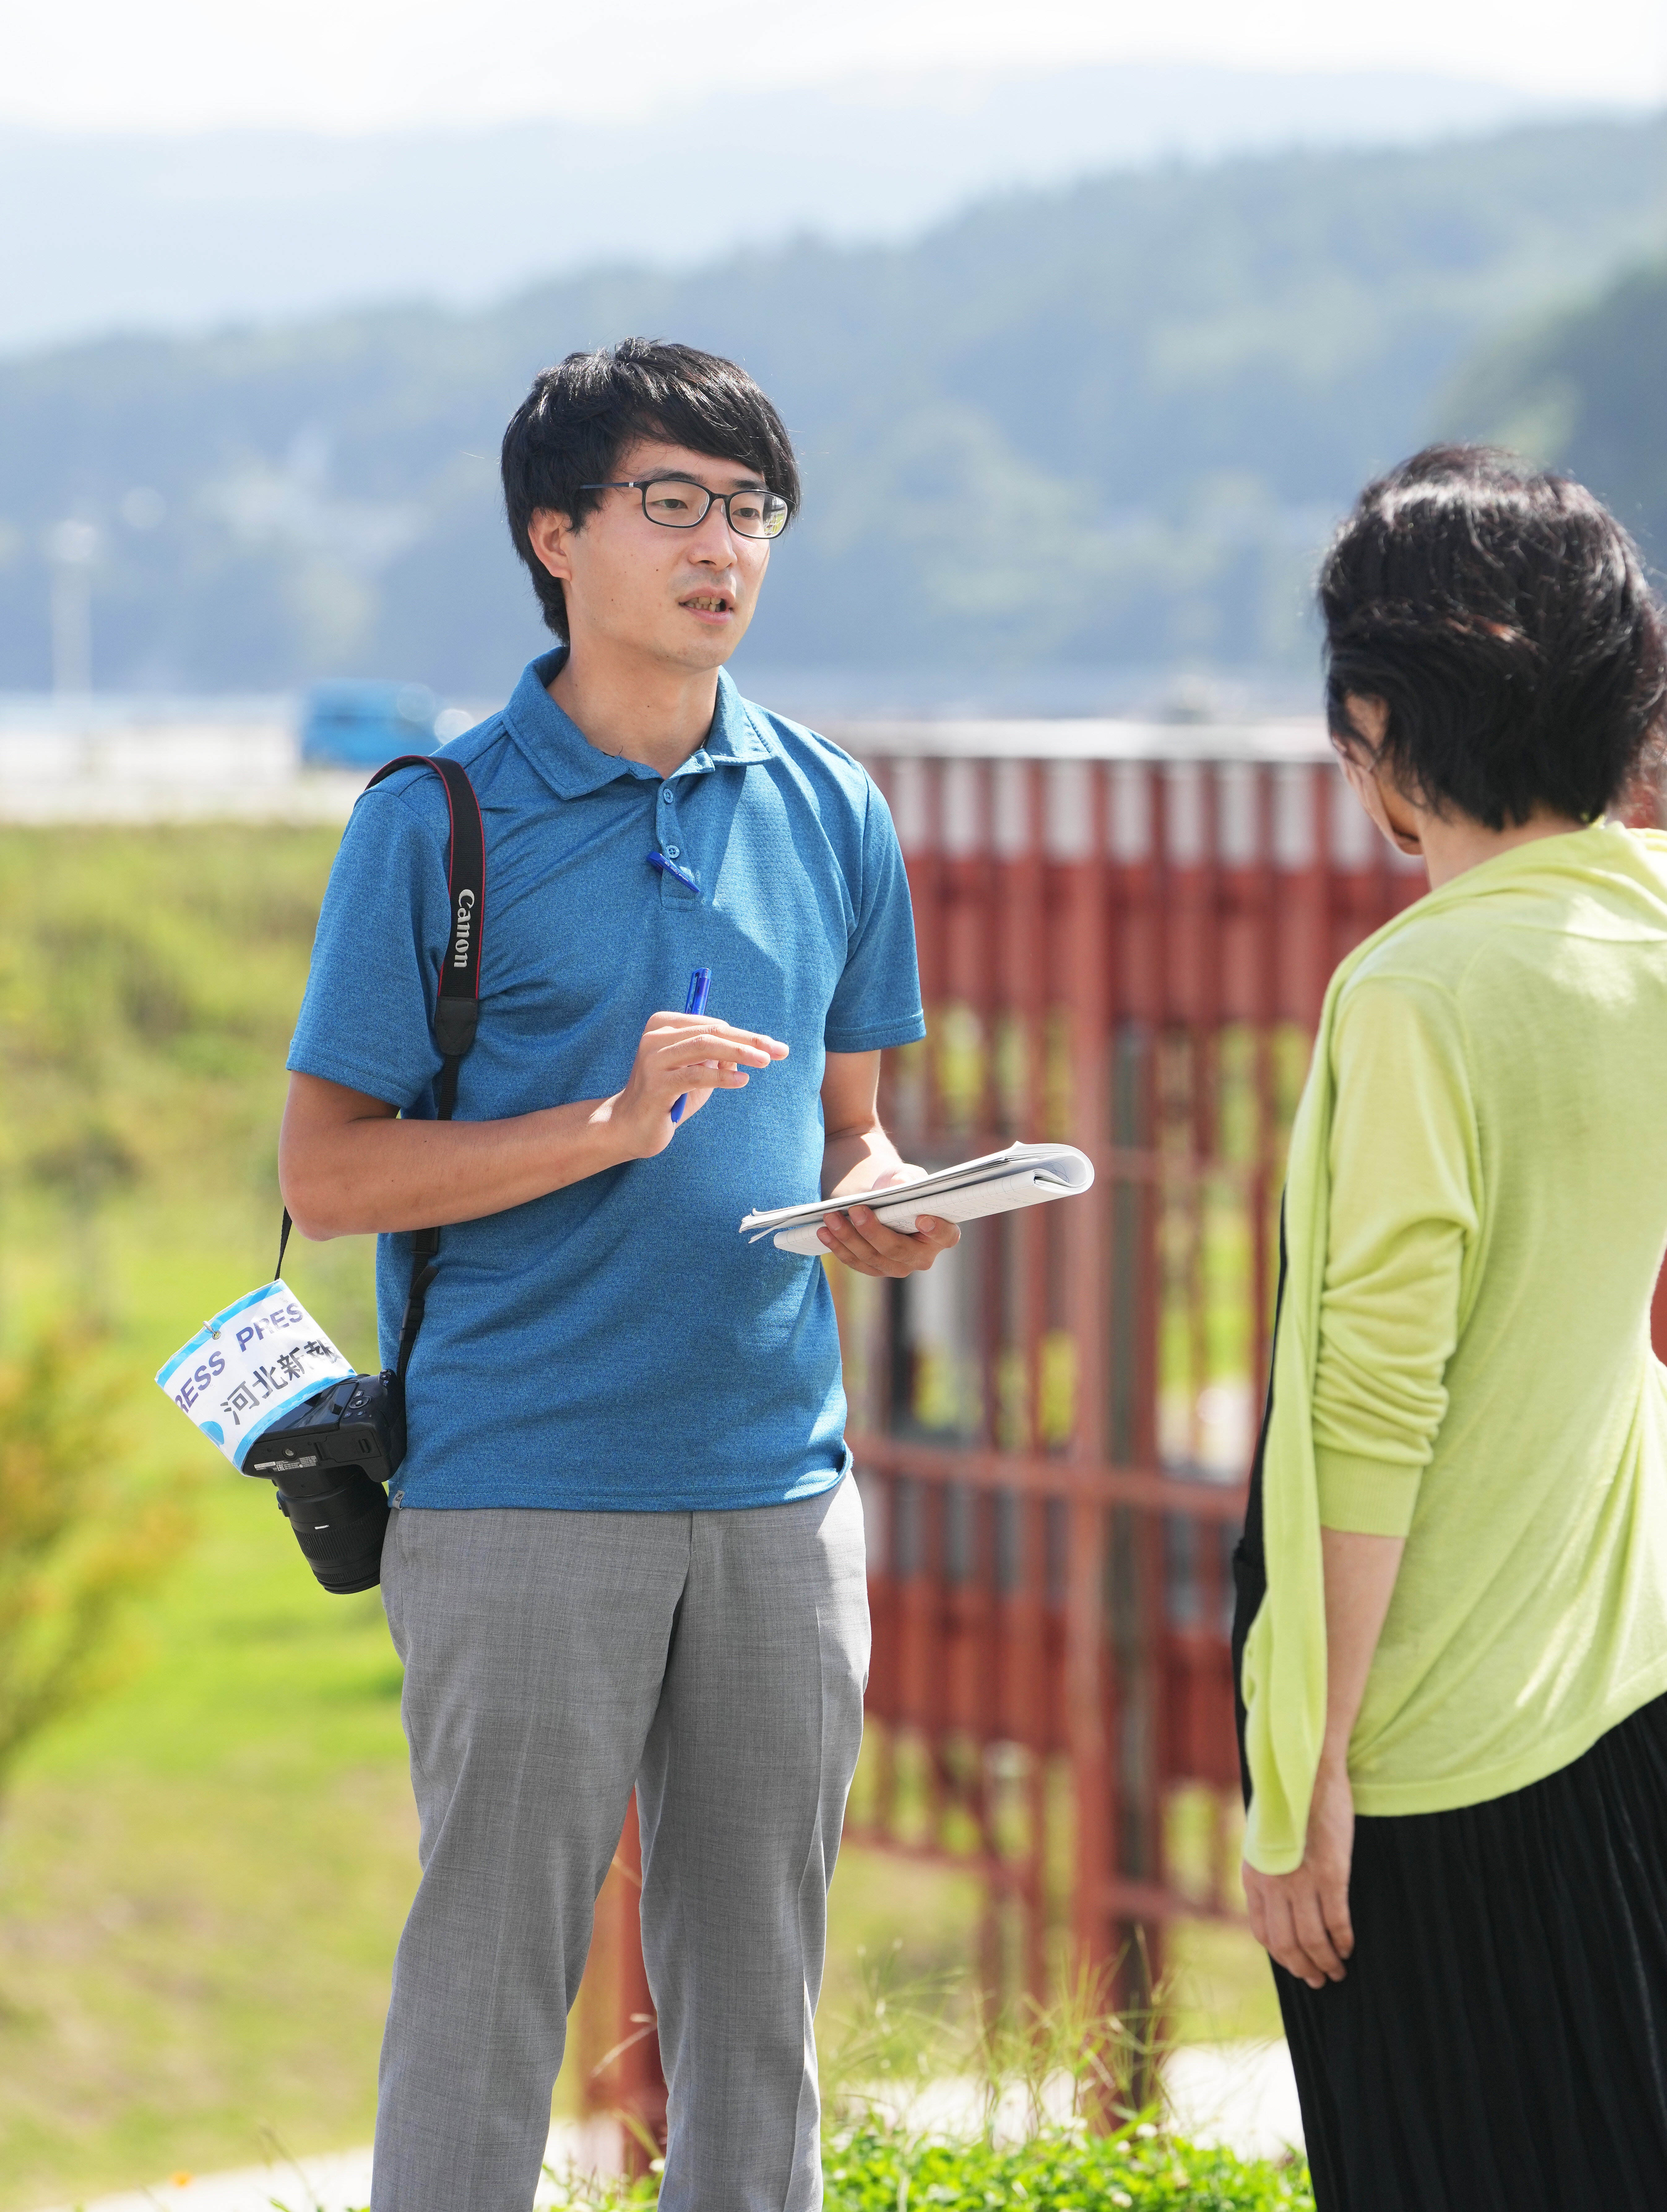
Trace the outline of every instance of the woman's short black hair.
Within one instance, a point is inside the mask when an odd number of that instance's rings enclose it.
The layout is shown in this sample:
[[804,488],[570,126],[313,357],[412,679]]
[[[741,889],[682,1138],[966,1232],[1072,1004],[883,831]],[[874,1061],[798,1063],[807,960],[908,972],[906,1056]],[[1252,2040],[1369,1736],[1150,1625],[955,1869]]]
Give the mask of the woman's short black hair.
[[1323,565],[1317,592],[1326,629],[1327,714],[1333,740],[1360,754],[1365,744],[1345,713],[1348,695],[1382,700],[1389,711],[1380,757],[1402,789],[1440,813],[1456,810],[1494,830],[1524,823],[1542,805],[1584,821],[1594,819],[1627,793],[1667,726],[1667,623],[1629,535],[1589,491],[1564,476],[1531,470],[1507,453],[1479,446],[1431,446],[1367,487],[1337,533]]
[[800,503],[800,485],[791,441],[776,410],[755,381],[733,362],[685,345],[633,337],[607,349],[569,354],[561,363],[540,373],[506,429],[502,447],[502,476],[511,537],[531,575],[548,628],[565,642],[568,635],[563,586],[542,567],[527,535],[532,515],[543,508],[566,514],[578,526],[598,506],[600,495],[581,488],[614,478],[622,455],[642,438],[661,440],[721,460],[739,461],[788,502],[790,520]]

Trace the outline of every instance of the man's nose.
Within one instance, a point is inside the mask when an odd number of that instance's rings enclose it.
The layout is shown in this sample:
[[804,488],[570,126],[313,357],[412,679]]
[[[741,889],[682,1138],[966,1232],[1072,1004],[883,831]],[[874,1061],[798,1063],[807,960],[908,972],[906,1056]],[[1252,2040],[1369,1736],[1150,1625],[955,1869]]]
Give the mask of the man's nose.
[[735,563],[738,550],[738,536],[732,529],[725,507],[715,500],[702,521],[692,532],[690,550],[691,558],[713,565],[727,567]]
[[728,569],[737,565],[737,549],[733,534],[722,526],[714,533],[703,525],[690,549],[690,556],[698,563],[718,569]]

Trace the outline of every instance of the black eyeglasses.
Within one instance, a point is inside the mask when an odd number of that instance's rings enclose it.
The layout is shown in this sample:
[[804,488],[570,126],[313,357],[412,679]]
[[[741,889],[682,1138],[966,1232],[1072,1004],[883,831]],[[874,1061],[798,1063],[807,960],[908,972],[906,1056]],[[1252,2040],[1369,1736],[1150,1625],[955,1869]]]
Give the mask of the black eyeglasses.
[[652,522],[668,528],[684,530],[699,527],[715,503],[723,506],[728,526],[736,534],[752,538],[772,539],[782,534],[790,514],[788,503],[782,496],[757,488],[723,494],[712,492],[692,480],[672,476],[580,485],[580,489],[634,489],[641,492],[643,514]]

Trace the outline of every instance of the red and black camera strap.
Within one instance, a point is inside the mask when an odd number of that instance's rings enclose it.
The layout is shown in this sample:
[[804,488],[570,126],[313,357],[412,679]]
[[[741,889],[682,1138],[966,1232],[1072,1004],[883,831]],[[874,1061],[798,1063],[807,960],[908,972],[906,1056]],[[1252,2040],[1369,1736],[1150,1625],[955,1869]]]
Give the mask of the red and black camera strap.
[[[478,1022],[485,896],[484,831],[478,799],[467,774],[457,762],[445,756],[406,755],[387,762],[368,780],[368,791],[397,771],[412,767],[438,773],[446,791],[450,818],[447,848],[450,928],[441,959],[433,1033],[443,1060],[436,1087],[436,1117],[443,1121],[453,1117],[460,1061],[474,1042]],[[415,1232],[412,1274],[402,1328],[396,1372],[402,1384],[423,1315],[427,1291],[435,1274],[441,1230],[436,1226]],[[293,1222],[287,1208],[283,1212],[277,1274],[280,1275]]]

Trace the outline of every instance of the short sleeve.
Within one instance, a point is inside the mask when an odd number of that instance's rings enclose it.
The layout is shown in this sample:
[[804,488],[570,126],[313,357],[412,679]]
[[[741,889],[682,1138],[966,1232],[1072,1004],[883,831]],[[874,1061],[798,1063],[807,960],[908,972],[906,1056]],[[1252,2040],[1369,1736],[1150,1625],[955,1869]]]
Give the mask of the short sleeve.
[[861,848],[861,882],[856,887],[856,912],[843,967],[824,1020],[824,1042],[829,1052],[858,1053],[916,1042],[927,1034],[921,999],[912,908],[907,875],[889,808],[877,786],[865,776],[866,804]]
[[1447,1403],[1445,1373],[1457,1340],[1464,1260],[1481,1219],[1479,1150],[1458,1014],[1446,992],[1418,981],[1384,976],[1358,981],[1339,1009],[1333,1045],[1335,1091],[1331,1133],[1329,1220],[1313,1396],[1314,1437],[1322,1525],[1338,1530],[1404,1536]]
[[323,902],[303,1002],[290,1048],[287,1066],[368,1094],[402,1109],[432,1112],[431,1088],[442,1063],[433,1042],[432,1021],[449,917],[446,851],[448,820],[443,788],[437,779],[416,770],[362,796],[347,825]]

